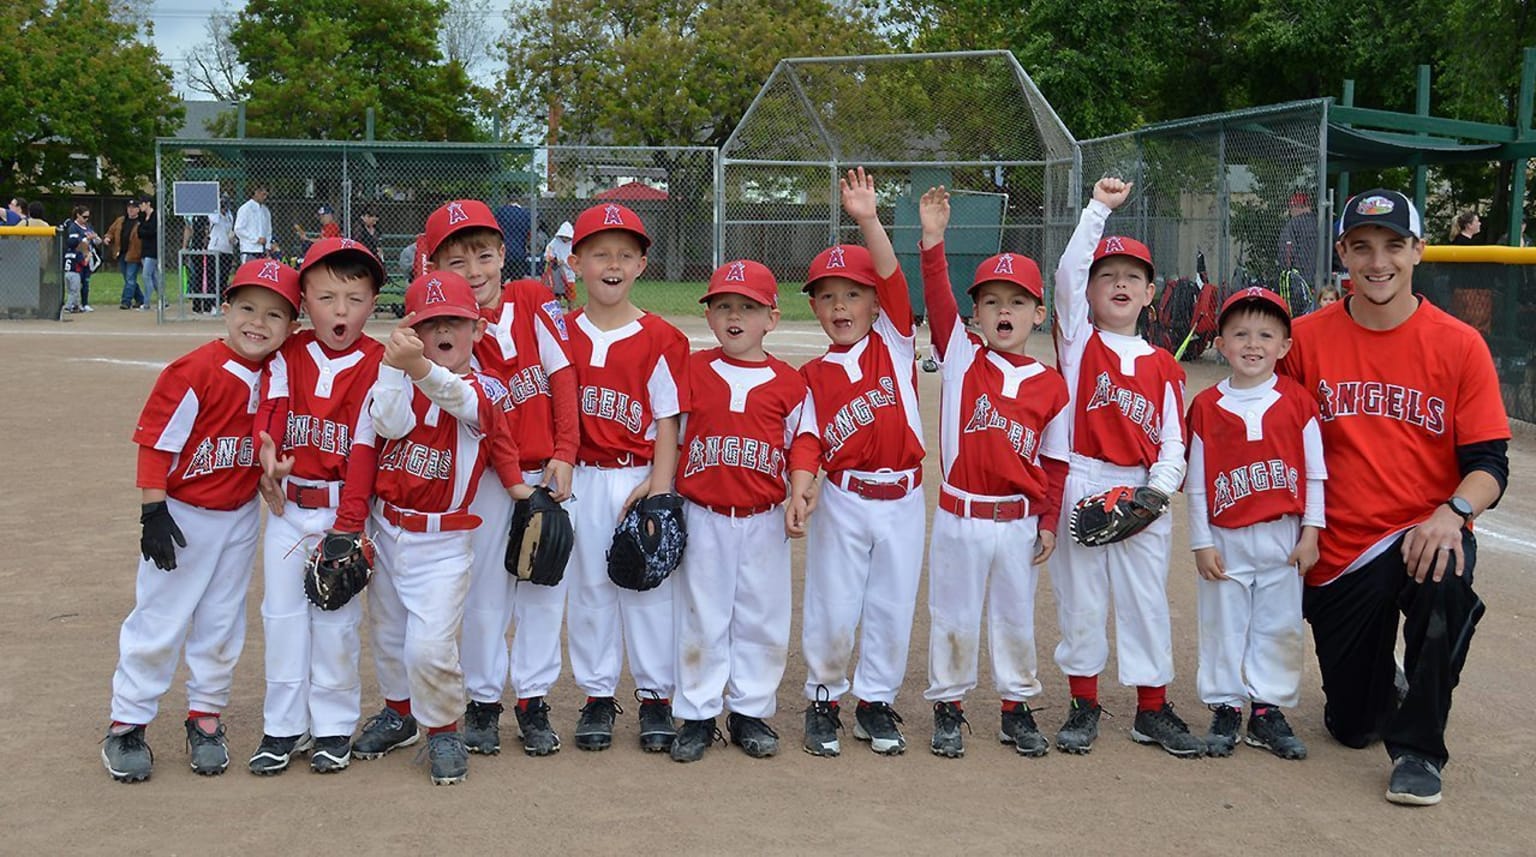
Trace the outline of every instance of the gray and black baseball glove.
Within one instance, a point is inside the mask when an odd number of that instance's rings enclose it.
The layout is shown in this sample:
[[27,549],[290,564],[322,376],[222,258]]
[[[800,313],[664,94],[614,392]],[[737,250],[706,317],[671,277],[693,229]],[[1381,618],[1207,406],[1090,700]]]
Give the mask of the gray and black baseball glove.
[[677,494],[670,493],[644,498],[634,505],[617,528],[607,555],[609,577],[617,586],[637,591],[647,591],[660,585],[680,563],[687,541],[682,508],[683,498]]
[[1074,540],[1084,546],[1102,546],[1125,540],[1145,529],[1167,510],[1170,498],[1159,490],[1149,487],[1118,486],[1083,498],[1075,504],[1069,517],[1069,529]]

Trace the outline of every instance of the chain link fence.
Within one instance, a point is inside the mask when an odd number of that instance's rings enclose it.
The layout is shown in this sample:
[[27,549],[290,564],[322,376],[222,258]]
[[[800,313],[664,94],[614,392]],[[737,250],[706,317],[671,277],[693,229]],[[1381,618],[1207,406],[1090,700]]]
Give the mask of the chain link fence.
[[946,248],[957,280],[966,279],[980,260],[1005,248],[1031,256],[1047,268],[1069,236],[1075,188],[1071,181],[1074,140],[1009,51],[785,59],[780,62],[721,151],[717,229],[724,258],[751,258],[765,263],[782,282],[800,282],[812,257],[833,242],[858,241],[857,228],[842,215],[837,180],[850,167],[865,166],[879,185],[881,220],[891,231],[917,306],[922,307],[916,250],[920,235],[916,201],[930,186],[945,185],[955,193]]

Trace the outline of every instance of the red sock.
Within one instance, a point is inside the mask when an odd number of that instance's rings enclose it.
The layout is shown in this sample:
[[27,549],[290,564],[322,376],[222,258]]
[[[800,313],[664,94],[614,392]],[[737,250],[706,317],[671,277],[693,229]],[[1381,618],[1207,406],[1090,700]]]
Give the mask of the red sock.
[[1025,703],[1011,700],[1001,700],[1001,710],[1005,713],[1016,711],[1025,707]]
[[533,698],[519,698],[516,704],[516,708],[521,711],[527,711],[530,703]]
[[214,712],[210,712],[195,710],[188,710],[188,719],[195,720],[206,718],[218,719],[221,714]]
[[1138,700],[1137,711],[1159,711],[1166,705],[1166,686],[1149,687],[1145,686],[1137,686],[1137,693]]
[[1090,704],[1098,704],[1098,681],[1096,676],[1068,676],[1071,696],[1075,699],[1081,699]]
[[386,699],[386,706],[393,711],[402,717],[411,717],[411,711],[410,702],[409,698],[401,700],[390,700]]
[[458,723],[454,723],[446,726],[436,727],[432,727],[428,729],[428,737],[443,733],[458,732]]

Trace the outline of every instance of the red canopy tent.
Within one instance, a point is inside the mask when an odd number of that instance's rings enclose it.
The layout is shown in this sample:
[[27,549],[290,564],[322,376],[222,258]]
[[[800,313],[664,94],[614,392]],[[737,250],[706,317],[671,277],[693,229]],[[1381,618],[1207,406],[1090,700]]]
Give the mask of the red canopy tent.
[[594,196],[594,200],[613,201],[638,201],[665,200],[670,197],[666,191],[658,189],[637,181],[630,181],[601,192]]

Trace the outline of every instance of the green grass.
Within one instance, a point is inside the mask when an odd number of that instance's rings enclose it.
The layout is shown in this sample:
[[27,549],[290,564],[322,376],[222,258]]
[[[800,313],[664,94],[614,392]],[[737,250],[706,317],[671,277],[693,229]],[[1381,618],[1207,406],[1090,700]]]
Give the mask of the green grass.
[[[706,288],[706,283],[694,281],[664,281],[642,280],[634,286],[631,297],[636,305],[648,311],[667,316],[698,316],[702,314],[702,306],[698,303]],[[808,302],[798,285],[780,284],[779,301],[782,319],[788,321],[814,321]],[[402,298],[399,293],[392,294],[386,291],[378,297],[380,306],[401,302]]]

